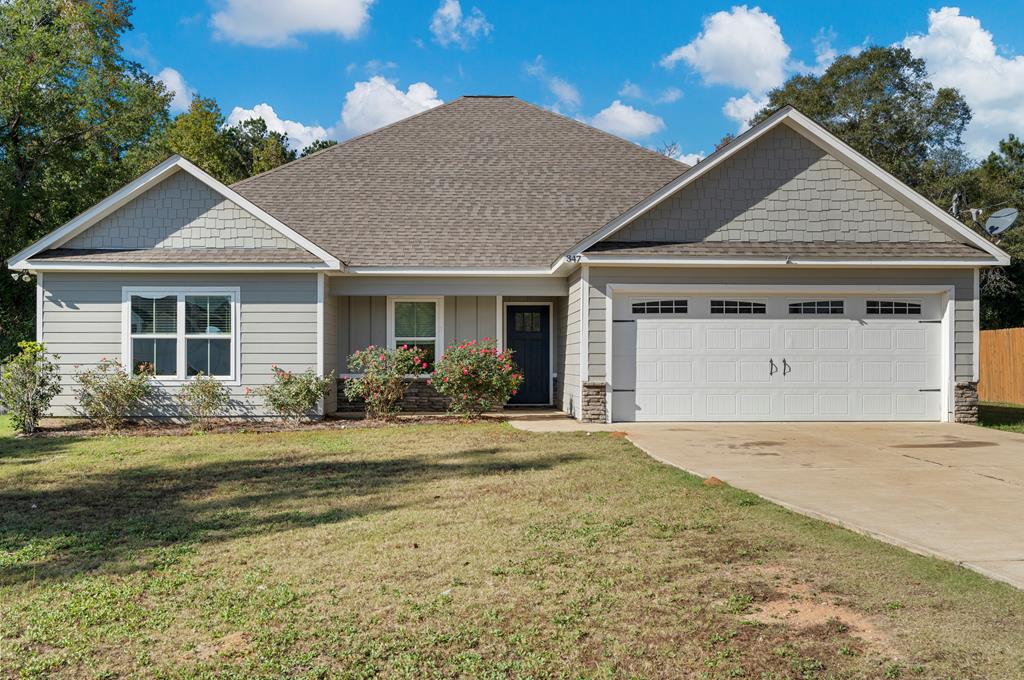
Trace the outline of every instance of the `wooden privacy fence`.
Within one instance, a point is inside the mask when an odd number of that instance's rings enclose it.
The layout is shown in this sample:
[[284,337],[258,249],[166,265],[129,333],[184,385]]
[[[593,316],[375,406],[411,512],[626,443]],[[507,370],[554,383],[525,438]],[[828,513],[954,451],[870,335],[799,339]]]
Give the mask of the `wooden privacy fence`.
[[980,401],[1024,404],[1024,328],[1005,329],[980,331],[979,397]]

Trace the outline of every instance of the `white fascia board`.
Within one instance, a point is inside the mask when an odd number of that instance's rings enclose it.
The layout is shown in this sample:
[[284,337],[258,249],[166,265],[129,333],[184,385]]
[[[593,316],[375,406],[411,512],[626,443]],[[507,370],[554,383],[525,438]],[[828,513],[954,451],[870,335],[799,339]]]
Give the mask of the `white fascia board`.
[[185,171],[212,189],[265,223],[298,245],[320,258],[332,269],[341,269],[341,262],[325,250],[300,235],[210,175],[182,157],[174,155],[156,166],[51,233],[9,258],[8,265],[11,269],[26,269],[25,260],[47,249],[57,247],[81,233],[118,209],[178,171]]
[[916,267],[923,268],[945,268],[958,267],[971,268],[993,266],[998,264],[989,259],[981,260],[902,260],[898,259],[878,260],[863,260],[782,258],[764,259],[759,258],[743,259],[672,257],[653,258],[645,257],[585,256],[582,263],[592,266],[662,266],[713,267],[799,267],[894,268]]
[[303,272],[326,271],[330,266],[326,263],[289,263],[269,264],[197,263],[193,264],[181,263],[125,263],[121,264],[80,262],[72,263],[46,262],[33,262],[29,261],[10,268],[34,271],[83,271],[106,272],[195,272],[199,271],[262,272]]
[[520,269],[502,268],[436,268],[424,267],[418,268],[395,266],[345,266],[342,275],[385,276],[491,276],[524,277],[528,276],[549,277],[554,275],[554,268],[524,268]]
[[912,206],[925,213],[946,232],[978,247],[994,256],[997,262],[988,262],[987,265],[1007,265],[1011,262],[1008,254],[963,224],[843,142],[837,137],[792,107],[784,107],[761,123],[742,134],[729,144],[697,164],[664,187],[569,250],[559,260],[570,258],[582,253],[595,244],[604,240],[751,144],[778,125],[785,124],[839,158],[869,178],[884,191],[887,187],[905,206]]

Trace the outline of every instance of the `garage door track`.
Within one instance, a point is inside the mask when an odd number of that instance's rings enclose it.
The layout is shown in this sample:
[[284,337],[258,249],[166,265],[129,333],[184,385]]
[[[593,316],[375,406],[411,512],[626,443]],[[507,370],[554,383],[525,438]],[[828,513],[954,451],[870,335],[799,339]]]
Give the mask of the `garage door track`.
[[[826,520],[918,552],[950,560],[1024,589],[1024,435],[965,425],[934,423],[704,423],[619,424],[597,428],[627,431],[629,438],[652,457],[704,477],[713,476],[801,513]],[[515,421],[515,425],[536,430],[586,427],[567,420]]]

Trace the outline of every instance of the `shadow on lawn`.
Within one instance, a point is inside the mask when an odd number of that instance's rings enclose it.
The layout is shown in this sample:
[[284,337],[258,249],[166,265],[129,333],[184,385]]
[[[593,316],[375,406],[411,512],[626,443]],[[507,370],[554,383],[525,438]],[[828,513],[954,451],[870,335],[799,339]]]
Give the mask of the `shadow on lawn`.
[[[498,447],[377,459],[325,460],[321,458],[248,459],[195,464],[184,461],[181,467],[141,467],[72,479],[62,486],[33,489],[0,488],[0,586],[35,580],[63,578],[104,567],[122,574],[155,568],[167,558],[154,549],[209,543],[343,521],[426,501],[418,496],[413,486],[439,479],[493,475],[509,472],[547,469],[583,458],[582,454],[522,455]],[[397,490],[408,494],[400,503],[380,495]]]

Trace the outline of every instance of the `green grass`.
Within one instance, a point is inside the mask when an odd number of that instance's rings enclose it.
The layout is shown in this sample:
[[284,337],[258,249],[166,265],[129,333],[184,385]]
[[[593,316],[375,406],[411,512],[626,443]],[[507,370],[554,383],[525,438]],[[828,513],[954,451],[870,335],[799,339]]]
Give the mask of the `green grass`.
[[1010,431],[1024,433],[1024,406],[1011,404],[991,403],[981,403],[979,407],[979,424],[988,427]]
[[918,556],[780,508],[731,487],[704,487],[701,480],[653,461],[623,440],[602,434],[529,435],[504,425],[478,424],[168,437],[50,438],[15,439],[0,433],[0,676],[117,677],[567,677],[824,678],[901,677],[1015,678],[1024,675],[1024,593],[947,563]]

